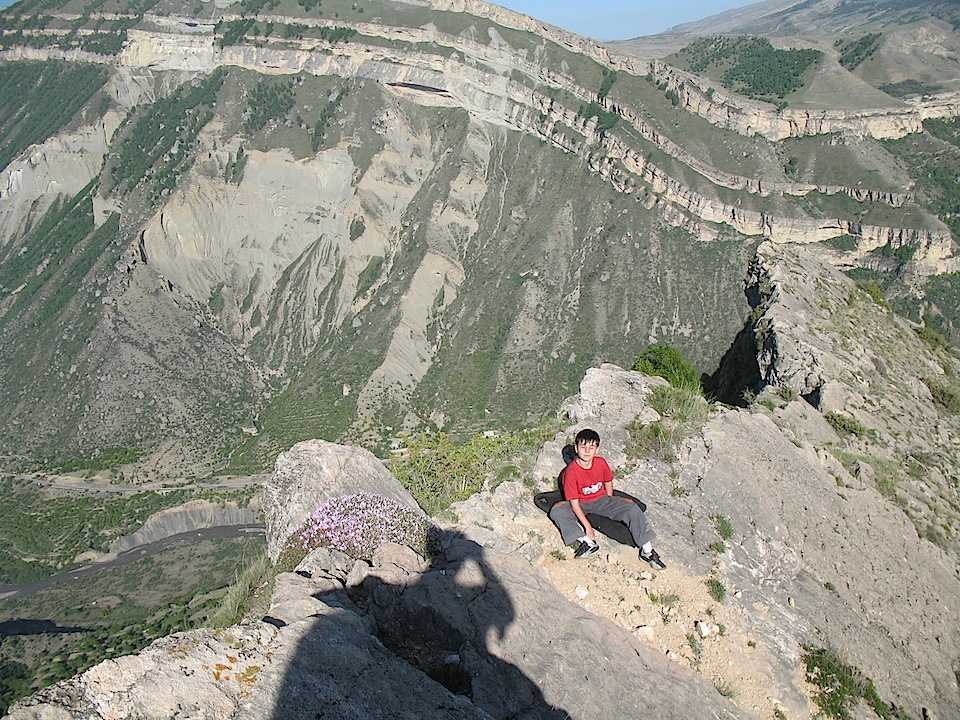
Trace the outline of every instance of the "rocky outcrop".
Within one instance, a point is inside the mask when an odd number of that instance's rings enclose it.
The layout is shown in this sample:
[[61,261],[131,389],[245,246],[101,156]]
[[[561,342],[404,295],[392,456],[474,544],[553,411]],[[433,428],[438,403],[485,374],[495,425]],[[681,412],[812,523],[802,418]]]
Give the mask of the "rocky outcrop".
[[378,458],[363,448],[343,446],[323,441],[309,441],[298,444],[277,458],[275,474],[263,487],[264,512],[268,536],[268,552],[272,560],[276,561],[286,541],[327,498],[354,493],[373,493],[383,495],[412,508],[417,508],[416,500],[393,477]]
[[[911,716],[954,717],[960,710],[956,677],[957,637],[948,629],[960,621],[960,611],[953,601],[960,591],[956,557],[917,535],[908,511],[886,499],[866,474],[852,475],[828,450],[843,441],[820,413],[801,400],[783,402],[770,414],[762,404],[750,411],[717,407],[699,435],[683,443],[673,463],[626,457],[624,418],[637,410],[644,425],[658,415],[642,400],[650,390],[649,378],[608,365],[587,372],[578,394],[563,406],[574,425],[545,446],[535,470],[543,486],[554,485],[563,442],[583,426],[601,429],[601,452],[614,464],[618,486],[646,500],[648,519],[657,532],[656,546],[668,565],[645,592],[652,597],[666,589],[689,588],[688,579],[719,581],[728,593],[722,605],[736,611],[724,617],[726,644],[711,671],[715,684],[737,688],[737,702],[748,704],[762,718],[778,711],[789,718],[815,715],[809,687],[799,680],[805,648],[828,648],[875,681],[880,696]],[[477,496],[455,507],[462,522],[488,528],[474,531],[490,538],[527,536],[534,524],[521,493],[502,485],[492,494]],[[670,617],[657,619],[654,613],[630,613],[631,597],[614,578],[608,589],[610,616],[676,657],[683,653],[684,634],[669,645]],[[579,596],[592,607],[603,607],[604,584],[579,576]],[[733,533],[718,553],[716,519],[728,518]],[[694,603],[690,589],[680,591],[681,604]],[[754,652],[743,656],[738,650],[749,637]],[[732,669],[735,663],[755,679],[750,683]],[[614,548],[609,555],[620,563],[625,550]],[[898,582],[904,568],[910,568],[910,583]]]
[[116,554],[175,535],[203,528],[252,524],[258,520],[253,509],[249,507],[240,507],[234,502],[220,503],[203,500],[195,500],[151,515],[139,530],[132,534],[119,537],[110,544],[109,553]]
[[[267,617],[222,630],[198,630],[161,639],[138,655],[108,661],[13,706],[9,718],[162,718],[177,710],[184,717],[265,718],[331,717],[609,717],[645,714],[658,718],[812,716],[814,689],[803,680],[803,656],[813,648],[826,648],[873,680],[880,697],[913,717],[948,718],[960,712],[957,672],[960,582],[955,558],[917,534],[904,506],[889,502],[866,472],[853,473],[829,451],[843,440],[820,412],[801,400],[743,410],[716,406],[700,431],[681,444],[672,463],[627,456],[629,425],[659,421],[648,398],[665,381],[605,365],[589,371],[562,411],[573,425],[545,445],[533,473],[541,488],[554,486],[564,441],[583,426],[599,429],[619,487],[645,499],[667,571],[636,573],[628,549],[604,540],[604,553],[589,565],[553,558],[562,552],[555,530],[534,505],[524,482],[505,482],[452,507],[460,522],[441,528],[436,555],[428,561],[401,545],[382,544],[370,562],[356,561],[329,547],[315,550],[291,573],[279,574]],[[413,508],[412,500],[376,459],[360,450],[312,440],[281,456],[265,494],[273,554],[304,515],[329,497],[358,491],[377,492]],[[758,260],[775,280],[765,283],[769,306],[803,302],[800,269],[825,276],[833,271],[803,253],[767,245]],[[840,283],[820,309],[835,316],[842,305],[857,307],[856,291]],[[695,588],[710,580],[725,590],[726,597],[696,611]],[[578,586],[570,596],[557,591],[558,573],[574,572]],[[717,518],[730,524],[718,549]],[[889,423],[902,408],[874,410]],[[898,322],[881,313],[880,320],[897,332]],[[780,336],[802,330],[778,323]],[[608,678],[616,678],[617,693],[604,691]],[[842,370],[842,364],[823,364],[820,372]],[[669,593],[673,610],[656,605]],[[573,693],[568,678],[584,678]],[[907,567],[911,582],[899,581]]]
[[880,458],[861,470],[904,508],[919,532],[955,553],[960,552],[960,509],[954,501],[952,456],[960,445],[960,422],[955,414],[934,400],[933,391],[950,392],[957,369],[955,360],[946,352],[938,351],[919,338],[910,323],[870,299],[849,280],[814,253],[796,248],[778,248],[762,243],[747,281],[747,293],[757,310],[749,332],[753,337],[758,380],[748,388],[753,392],[782,392],[801,396],[821,411],[852,419],[857,434],[847,437],[853,453]]
[[[747,136],[760,135],[772,141],[837,132],[880,139],[899,138],[922,131],[922,120],[933,117],[956,117],[960,112],[960,105],[948,97],[915,100],[913,105],[881,109],[859,110],[821,110],[785,109],[779,112],[767,104],[746,99],[732,94],[695,75],[680,70],[659,61],[649,61],[649,73],[666,89],[676,93],[682,106],[713,124]],[[634,63],[627,60],[626,65],[630,68]]]
[[[438,554],[428,563],[404,546],[384,544],[368,564],[322,547],[308,556],[294,573],[279,575],[268,617],[222,630],[201,630],[163,638],[138,655],[108,661],[13,706],[8,718],[164,718],[175,712],[181,717],[262,718],[422,718],[572,718],[634,716],[641,710],[657,718],[749,717],[693,671],[671,662],[628,632],[564,599],[531,561],[539,554],[537,548],[519,548],[510,540],[481,543],[453,526],[441,531]],[[364,451],[317,442],[302,443],[278,461],[277,477],[266,488],[267,517],[278,518],[345,490],[365,489],[400,499],[407,495],[389,473],[366,462]],[[271,548],[282,541],[287,523],[270,522]],[[609,679],[616,678],[617,692],[607,692]]]
[[[550,70],[503,42],[480,42],[468,36],[445,35],[433,27],[397,28],[371,23],[353,23],[362,35],[421,45],[428,43],[456,51],[454,57],[359,42],[333,44],[317,40],[285,40],[281,43],[219,47],[214,44],[213,25],[177,16],[146,18],[149,29],[129,31],[129,40],[116,63],[124,71],[206,73],[221,65],[239,66],[264,74],[307,73],[371,79],[423,105],[465,107],[478,119],[531,133],[588,160],[592,169],[611,179],[618,188],[631,193],[639,182],[650,185],[662,205],[661,216],[707,240],[714,234],[700,222],[726,224],[747,235],[763,234],[778,242],[814,242],[844,234],[858,235],[868,246],[883,237],[918,234],[915,267],[922,276],[953,271],[951,236],[946,229],[923,230],[871,226],[836,218],[791,218],[749,209],[705,195],[665,172],[636,148],[614,136],[596,132],[594,123],[529,86],[549,86],[569,93],[583,102],[596,100],[593,92],[581,87],[563,73]],[[663,88],[677,93],[687,110],[744,135],[760,134],[771,139],[844,131],[856,136],[897,137],[922,130],[922,118],[960,108],[939,97],[936,109],[908,106],[903,109],[865,112],[789,111],[778,113],[706,85],[704,80],[656,61],[646,63],[621,61],[620,69],[650,77]],[[629,107],[603,103],[648,141],[701,176],[712,186],[762,195],[845,194],[861,202],[877,202],[897,207],[913,201],[909,193],[828,184],[818,185],[740,176],[714,168],[664,135]],[[528,29],[531,21],[551,39],[606,64],[615,64],[601,46],[557,30],[492,5],[476,11],[507,26]],[[330,20],[303,18],[303,25],[333,26]],[[421,86],[442,89],[443,93],[424,93],[401,89]],[[530,84],[506,78],[506,70],[528,77]],[[285,16],[263,15],[262,21],[284,23]],[[571,128],[584,137],[571,137],[557,128]],[[225,15],[225,20],[237,20],[241,16]]]

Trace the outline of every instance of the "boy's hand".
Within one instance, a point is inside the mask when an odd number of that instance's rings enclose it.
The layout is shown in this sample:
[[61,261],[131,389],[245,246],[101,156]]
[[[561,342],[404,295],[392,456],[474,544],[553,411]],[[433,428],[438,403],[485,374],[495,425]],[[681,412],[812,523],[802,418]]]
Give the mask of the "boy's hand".
[[571,508],[584,530],[585,536],[592,542],[596,542],[595,532],[590,523],[587,519],[584,512],[581,507],[579,500],[573,499],[570,502]]

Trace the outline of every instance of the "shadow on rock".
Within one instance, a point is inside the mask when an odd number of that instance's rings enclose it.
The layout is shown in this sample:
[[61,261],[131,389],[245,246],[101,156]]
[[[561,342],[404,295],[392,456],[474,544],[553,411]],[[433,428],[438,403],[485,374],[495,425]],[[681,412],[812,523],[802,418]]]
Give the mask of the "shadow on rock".
[[[277,720],[344,718],[484,718],[567,719],[569,713],[548,703],[535,682],[506,658],[504,645],[517,640],[517,608],[482,546],[455,532],[444,532],[440,552],[429,564],[404,545],[382,545],[371,565],[356,563],[337,552],[324,549],[313,553],[298,568],[293,585],[309,582],[317,586],[311,597],[327,608],[312,614],[279,685],[273,717]],[[291,610],[280,601],[267,621],[286,626],[283,616]]]
[[60,626],[50,620],[37,620],[16,618],[6,621],[0,622],[0,637],[29,635],[91,632],[90,628]]

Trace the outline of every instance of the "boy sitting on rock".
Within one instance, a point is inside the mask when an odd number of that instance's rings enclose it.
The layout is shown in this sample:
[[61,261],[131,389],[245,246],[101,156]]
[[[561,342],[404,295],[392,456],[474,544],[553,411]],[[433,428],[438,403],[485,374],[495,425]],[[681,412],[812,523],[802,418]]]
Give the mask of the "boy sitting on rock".
[[600,442],[599,433],[590,429],[583,429],[576,436],[574,445],[577,456],[563,471],[563,490],[565,501],[555,504],[548,514],[560,530],[563,543],[574,548],[574,556],[578,558],[591,556],[599,551],[595,531],[586,516],[586,512],[624,523],[640,551],[640,558],[656,569],[665,569],[665,565],[651,545],[656,533],[648,528],[643,510],[633,500],[613,496],[613,473],[605,459],[597,454]]

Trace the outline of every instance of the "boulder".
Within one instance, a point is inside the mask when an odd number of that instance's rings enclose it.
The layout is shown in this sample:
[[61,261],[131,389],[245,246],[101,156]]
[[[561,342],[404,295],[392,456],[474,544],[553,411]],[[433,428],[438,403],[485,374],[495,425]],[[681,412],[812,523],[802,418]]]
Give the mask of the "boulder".
[[367,450],[357,447],[349,447],[320,440],[312,440],[296,444],[290,450],[279,455],[273,476],[263,486],[263,504],[268,540],[268,553],[275,563],[285,542],[323,502],[333,497],[361,493],[371,493],[385,496],[411,508],[420,509],[413,496],[401,486],[379,459]]

